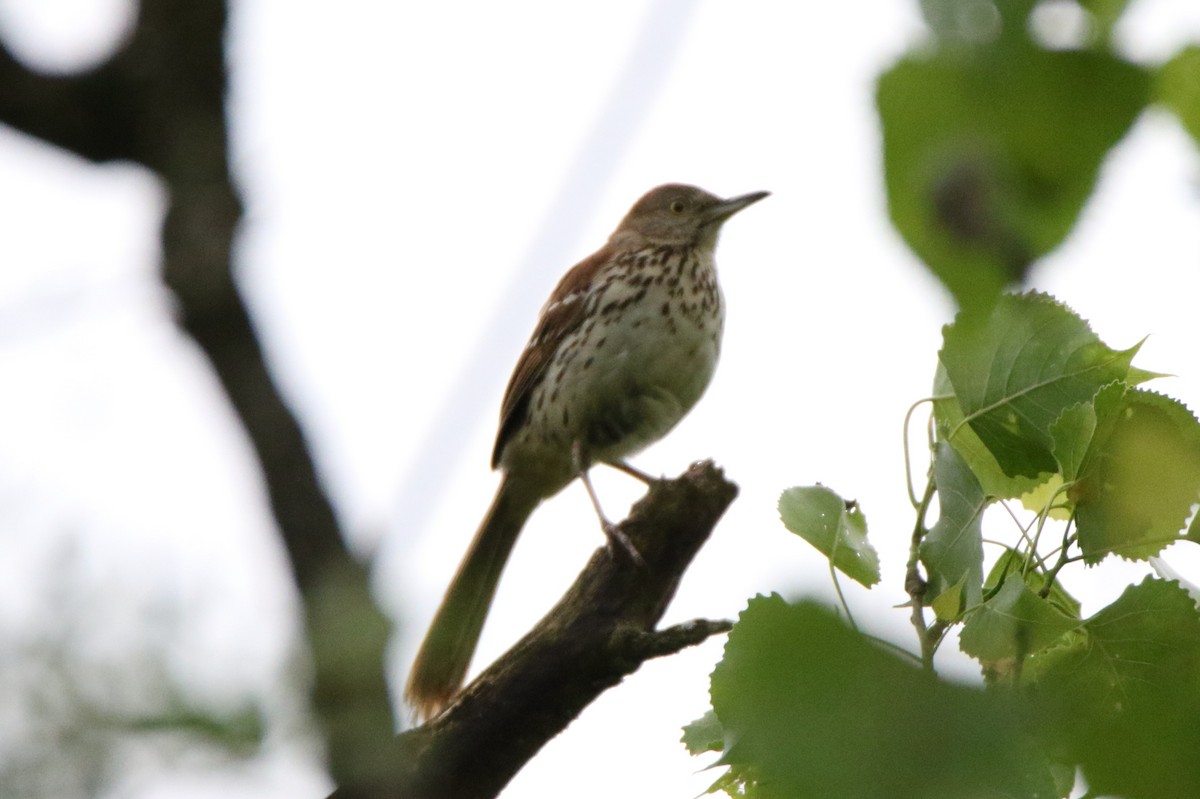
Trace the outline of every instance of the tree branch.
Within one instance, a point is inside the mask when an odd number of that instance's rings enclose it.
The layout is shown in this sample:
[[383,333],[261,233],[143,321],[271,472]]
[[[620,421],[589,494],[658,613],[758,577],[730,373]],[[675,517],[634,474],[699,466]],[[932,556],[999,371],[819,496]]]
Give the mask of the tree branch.
[[103,162],[122,158],[137,161],[133,153],[132,131],[134,127],[126,100],[127,82],[118,65],[122,60],[116,55],[102,67],[77,75],[45,75],[26,69],[0,41],[0,119],[13,128],[95,162]]
[[388,796],[477,798],[495,796],[542,746],[565,728],[593,699],[638,669],[645,660],[679,651],[729,629],[730,622],[698,620],[655,631],[684,571],[738,491],[710,461],[694,465],[678,479],[656,482],[620,526],[646,560],[643,568],[608,547],[598,549],[567,593],[525,637],[482,673],[446,711],[425,725],[397,737],[393,754],[401,772],[387,784],[340,788],[333,796],[339,799]]
[[168,191],[168,208],[162,227],[164,281],[178,300],[178,323],[205,353],[242,423],[260,463],[268,497],[305,607],[307,629],[314,665],[314,706],[329,746],[330,767],[335,780],[348,780],[381,764],[395,730],[383,666],[389,627],[372,600],[366,572],[347,552],[337,518],[322,487],[302,431],[272,379],[246,307],[236,289],[230,256],[242,209],[229,172],[225,98],[224,33],[227,5],[221,0],[141,0],[136,27],[124,46],[100,67],[80,75],[48,76],[27,69],[0,46],[0,121],[95,162],[123,157],[156,171]]

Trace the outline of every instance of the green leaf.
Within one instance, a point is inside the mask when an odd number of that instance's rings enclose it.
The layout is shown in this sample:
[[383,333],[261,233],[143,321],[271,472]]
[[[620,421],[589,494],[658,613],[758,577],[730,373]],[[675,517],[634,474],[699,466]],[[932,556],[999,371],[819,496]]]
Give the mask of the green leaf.
[[848,576],[868,588],[880,581],[879,555],[867,540],[867,526],[864,516],[855,504],[851,506],[834,492],[822,486],[789,488],[781,495],[778,506],[781,518],[786,528],[806,540],[829,558],[833,565]]
[[949,441],[955,450],[966,462],[988,496],[1003,499],[1016,498],[1030,493],[1045,481],[1046,475],[1033,478],[1006,475],[995,458],[967,423],[943,364],[939,360],[934,381],[934,417],[937,440]]
[[1065,481],[1074,481],[1078,475],[1095,431],[1097,422],[1095,408],[1091,402],[1082,402],[1065,409],[1059,417],[1050,427],[1053,454],[1059,466],[1059,472]]
[[[920,543],[920,559],[925,568],[928,585],[927,601],[933,602],[947,591],[958,587],[959,609],[976,605],[981,601],[983,552],[981,524],[983,512],[988,502],[980,484],[965,462],[951,446],[942,441],[935,449],[934,474],[940,510],[938,519]],[[942,618],[943,612],[935,611]],[[959,615],[957,610],[951,618]]]
[[683,733],[681,741],[691,755],[698,755],[710,751],[723,751],[725,744],[724,730],[719,720],[713,711],[709,710],[702,717],[683,727]]
[[1079,626],[1080,621],[1064,614],[1033,592],[1019,573],[1009,575],[998,591],[970,614],[960,634],[960,647],[962,651],[988,665],[1004,660],[1022,660],[1030,655],[1055,645],[1069,632]]
[[1020,499],[1022,506],[1031,511],[1038,514],[1045,512],[1048,518],[1066,522],[1070,519],[1072,508],[1066,498],[1064,488],[1064,483],[1061,474],[1055,474],[1026,494],[1021,495]]
[[1093,794],[1155,799],[1200,796],[1200,680],[1200,616],[1190,597],[1178,584],[1148,577],[1084,623],[1082,636],[1075,645],[1052,650],[1029,659],[1024,675],[1033,686],[1048,733],[1069,762],[1079,762]]
[[956,621],[967,607],[964,596],[968,576],[964,575],[957,583],[942,590],[926,602],[933,611],[937,618],[948,623]]
[[1100,391],[1093,404],[1097,423],[1070,497],[1075,501],[1080,547],[1088,563],[1096,563],[1110,553],[1126,558],[1141,559],[1157,554],[1168,544],[1178,539],[1196,501],[1200,499],[1200,425],[1190,411],[1178,401],[1149,391],[1128,388],[1118,382]]
[[1092,191],[1107,151],[1123,138],[1149,98],[1149,78],[1145,70],[1111,54],[1093,51],[1044,51],[1027,44],[1019,46],[944,47],[904,58],[879,78],[876,100],[883,131],[883,158],[890,216],[901,236],[965,309],[989,304],[1004,286],[1021,281],[1029,264],[1063,242]]
[[1096,24],[1098,37],[1102,43],[1108,42],[1111,36],[1111,31],[1127,7],[1129,0],[1079,0],[1079,4],[1090,13]]
[[948,440],[952,443],[966,425],[975,432],[1005,473],[1033,478],[1057,472],[1059,466],[1053,454],[1050,427],[1070,405],[1090,401],[1103,385],[1125,378],[1140,344],[1120,352],[1107,347],[1075,313],[1046,294],[1031,293],[1001,297],[989,312],[981,314],[963,311],[944,330],[944,343],[939,355],[965,419],[949,431]]
[[960,799],[972,796],[1052,796],[1054,787],[1042,757],[1029,744],[1012,703],[975,688],[945,682],[847,627],[829,611],[811,602],[789,605],[776,596],[753,598],[728,637],[723,660],[713,672],[711,687],[712,704],[732,742],[722,761],[758,774],[760,787],[770,786],[773,795],[795,799],[839,797],[888,797],[892,799]]
[[1157,75],[1155,88],[1156,100],[1171,110],[1199,146],[1200,144],[1200,45],[1191,45],[1183,49],[1164,65],[1160,69]]
[[[1036,561],[1011,548],[1005,548],[985,579],[984,591],[987,596],[995,593],[1004,583],[1010,574],[1022,574],[1028,587],[1035,593],[1040,593],[1045,587],[1047,575],[1043,569],[1039,568]],[[1060,581],[1054,581],[1046,600],[1062,614],[1076,621],[1081,619],[1081,604],[1062,585]]]

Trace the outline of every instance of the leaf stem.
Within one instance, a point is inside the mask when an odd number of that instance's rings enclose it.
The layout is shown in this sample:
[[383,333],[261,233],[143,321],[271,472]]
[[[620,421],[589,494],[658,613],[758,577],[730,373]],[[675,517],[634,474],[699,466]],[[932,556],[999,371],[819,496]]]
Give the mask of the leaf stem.
[[1069,556],[1069,548],[1077,538],[1077,532],[1071,532],[1073,517],[1068,523],[1064,532],[1063,542],[1059,550],[1059,557],[1055,564],[1046,574],[1045,582],[1039,592],[1039,596],[1044,599],[1049,596],[1059,572],[1068,564],[1079,560],[1082,556]]
[[830,575],[841,606],[845,613],[850,626],[857,632],[859,629],[851,611],[848,605],[840,584],[835,566],[831,555],[829,562]]
[[917,507],[917,516],[912,535],[905,585],[912,607],[912,623],[917,633],[921,651],[921,661],[926,669],[932,671],[934,654],[947,626],[938,619],[931,628],[927,623],[924,614],[924,599],[927,583],[920,573],[920,545],[927,531],[926,520],[929,507],[936,490],[936,484],[931,470],[924,494]]
[[[911,454],[909,443],[909,429],[913,414],[919,406],[927,402],[932,403],[936,398],[929,397],[919,400],[911,405],[906,413],[903,425],[903,450],[905,465],[906,484],[911,504],[917,509],[920,503],[916,496],[913,484]],[[933,436],[932,427],[933,419],[932,414],[927,423],[927,433],[930,451],[933,451]]]

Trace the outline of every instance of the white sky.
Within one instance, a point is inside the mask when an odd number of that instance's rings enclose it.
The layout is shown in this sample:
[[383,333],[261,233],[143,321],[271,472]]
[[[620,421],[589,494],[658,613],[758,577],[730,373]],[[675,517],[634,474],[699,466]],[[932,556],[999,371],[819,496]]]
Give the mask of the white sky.
[[[728,224],[718,254],[729,312],[721,366],[705,399],[670,437],[634,460],[642,469],[675,475],[697,458],[715,457],[743,492],[688,574],[664,622],[735,615],[754,592],[833,597],[823,559],[779,527],[774,504],[781,488],[819,481],[861,502],[884,561],[884,585],[868,592],[845,582],[853,610],[870,630],[913,647],[901,586],[911,514],[904,489],[901,426],[908,405],[927,394],[949,302],[890,230],[883,201],[872,81],[921,31],[915,3],[633,2],[386,3],[351,0],[338,5],[250,0],[236,2],[229,40],[236,163],[248,208],[238,272],[284,388],[308,431],[336,504],[361,552],[379,551],[379,594],[400,625],[394,672],[401,673],[496,485],[488,466],[501,392],[541,304],[561,271],[596,248],[639,194],[662,181],[692,182],[724,196],[766,188],[773,196]],[[119,665],[156,609],[172,611],[171,665],[199,696],[226,702],[246,689],[276,695],[295,602],[244,441],[203,361],[170,323],[170,301],[157,282],[157,229],[163,196],[149,175],[130,165],[91,166],[0,127],[0,546],[0,636],[30,635],[50,623],[45,607],[64,582],[87,601],[88,658]],[[1138,364],[1180,375],[1152,386],[1200,408],[1200,320],[1194,312],[1200,262],[1197,150],[1167,115],[1149,113],[1114,155],[1074,237],[1036,272],[1035,283],[1075,307],[1114,348],[1151,334]],[[506,797],[581,796],[696,796],[714,778],[678,746],[679,726],[705,711],[707,675],[720,655],[720,640],[645,668],[601,699],[513,780]],[[574,485],[537,512],[508,566],[475,665],[501,653],[552,604],[602,539],[583,491]],[[33,61],[64,70],[103,56],[129,11],[119,0],[0,0],[0,35]],[[195,763],[165,775],[132,770],[116,797],[323,796],[327,784],[305,753],[274,738],[262,759],[234,773],[211,774]],[[1120,33],[1132,57],[1156,61],[1200,36],[1200,5],[1188,0],[1136,0]],[[1093,611],[1145,568],[1120,564],[1065,576]],[[597,487],[614,517],[641,489],[622,475],[597,472]],[[1180,548],[1169,561],[1200,583],[1200,558]],[[970,675],[948,643],[947,673]]]

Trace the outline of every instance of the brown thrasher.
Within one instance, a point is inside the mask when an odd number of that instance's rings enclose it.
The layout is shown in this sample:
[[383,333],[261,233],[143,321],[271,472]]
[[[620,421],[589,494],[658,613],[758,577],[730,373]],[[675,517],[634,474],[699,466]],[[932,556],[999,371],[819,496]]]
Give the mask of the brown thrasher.
[[512,375],[504,397],[492,465],[503,473],[495,498],[448,589],[413,664],[404,694],[419,719],[435,716],[460,689],[505,564],[520,530],[536,506],[578,477],[583,480],[609,539],[640,562],[637,552],[604,517],[587,474],[594,462],[607,464],[649,481],[622,460],[663,437],[694,405],[708,385],[718,358],[725,311],[715,269],[714,252],[721,225],[735,213],[768,195],[762,191],[724,200],[695,187],[670,184],[655,188],[639,199],[601,249],[572,268],[560,281],[541,312],[538,324]]

